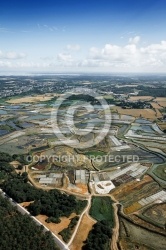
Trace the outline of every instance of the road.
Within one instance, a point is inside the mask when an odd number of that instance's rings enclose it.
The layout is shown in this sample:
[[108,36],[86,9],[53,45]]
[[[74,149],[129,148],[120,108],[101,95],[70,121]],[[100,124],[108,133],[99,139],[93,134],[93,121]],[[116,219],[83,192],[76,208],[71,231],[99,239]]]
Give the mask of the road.
[[73,234],[72,235],[71,239],[70,240],[67,245],[70,246],[74,238],[75,237],[81,222],[83,217],[85,213],[88,213],[86,212],[90,209],[91,203],[91,194],[90,197],[88,199],[88,204],[82,213],[77,224]]
[[[41,224],[44,228],[43,232],[49,231],[49,229],[33,216],[31,216],[29,212],[24,208],[20,205],[14,201],[8,196],[0,189],[0,194],[3,198],[7,198],[11,205],[17,208],[17,209],[20,213],[24,215],[26,214],[30,216],[38,226],[41,226]],[[62,250],[70,250],[68,246],[62,241],[53,233],[51,232],[52,235],[54,240],[58,247]]]

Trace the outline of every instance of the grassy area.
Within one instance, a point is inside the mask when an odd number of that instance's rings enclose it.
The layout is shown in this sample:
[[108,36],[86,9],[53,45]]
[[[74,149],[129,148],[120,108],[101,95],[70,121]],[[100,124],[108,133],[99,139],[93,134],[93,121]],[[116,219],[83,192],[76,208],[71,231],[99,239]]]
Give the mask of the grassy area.
[[92,200],[92,205],[90,209],[90,215],[95,219],[98,221],[107,220],[105,221],[109,222],[109,224],[112,228],[114,225],[114,213],[112,203],[113,203],[110,197],[93,197]]
[[153,171],[154,174],[159,178],[165,181],[166,181],[166,164],[162,165],[160,165],[156,167]]
[[15,130],[14,128],[8,125],[0,125],[0,129],[3,130],[7,130],[5,131],[11,132]]
[[103,98],[108,99],[114,99],[113,95],[104,95]]
[[49,149],[49,147],[47,146],[42,146],[40,147],[39,147],[31,149],[31,153],[39,152],[45,150]]
[[84,155],[94,157],[101,156],[105,155],[105,152],[99,151],[88,151],[90,152],[85,152]]

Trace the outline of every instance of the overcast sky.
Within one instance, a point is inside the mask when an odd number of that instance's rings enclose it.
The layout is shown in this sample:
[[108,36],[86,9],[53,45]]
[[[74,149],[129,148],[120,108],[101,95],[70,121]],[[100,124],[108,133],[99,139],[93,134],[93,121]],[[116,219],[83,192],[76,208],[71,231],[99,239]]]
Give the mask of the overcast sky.
[[58,0],[30,0],[26,1],[20,0],[4,0],[0,6],[0,72],[13,72],[11,71],[24,72],[99,72],[106,72],[110,73],[119,72],[166,72],[166,0],[141,0],[137,1],[129,0]]

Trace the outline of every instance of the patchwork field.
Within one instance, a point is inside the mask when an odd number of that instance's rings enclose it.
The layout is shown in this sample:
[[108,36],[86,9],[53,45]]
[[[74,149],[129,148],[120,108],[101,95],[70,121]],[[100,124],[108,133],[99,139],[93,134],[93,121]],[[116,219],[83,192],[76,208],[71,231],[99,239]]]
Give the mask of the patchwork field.
[[133,250],[137,249],[142,250],[154,250],[154,249],[147,247],[144,245],[132,242],[128,239],[127,238],[125,239],[121,239],[119,243],[119,244],[121,248],[121,250],[129,250],[127,249]]
[[158,117],[156,117],[156,112],[154,110],[150,109],[122,109],[121,107],[115,106],[111,108],[113,109],[111,110],[113,110],[119,113],[119,114],[123,114],[124,116],[124,114],[129,115],[136,117],[142,117],[146,119],[154,120]]
[[163,130],[166,129],[166,123],[164,122],[157,122],[158,126]]
[[128,207],[132,206],[133,203],[136,202],[145,196],[148,196],[148,191],[149,193],[153,193],[156,192],[154,191],[159,189],[158,184],[155,182],[153,180],[150,176],[146,175],[145,175],[142,180],[139,181],[135,180],[132,181],[121,185],[114,190],[111,191],[111,193],[114,197],[115,199],[119,201],[123,204],[125,208]]
[[166,149],[166,143],[162,142],[160,142],[160,145],[158,142],[152,141],[143,140],[143,139],[138,140],[134,139],[134,142],[144,145],[146,147],[150,147],[157,148],[162,150]]
[[166,107],[166,97],[158,97],[153,101],[156,101],[160,106],[165,107]]
[[135,188],[123,198],[122,198],[121,202],[123,205],[125,209],[124,208],[124,212],[129,213],[137,211],[138,208],[139,210],[139,205],[137,205],[137,201],[142,200],[140,199],[145,198],[154,194],[160,191],[159,186],[157,182],[152,181],[152,182],[142,185],[138,188]]
[[161,109],[161,107],[158,103],[154,102],[149,103],[151,104],[153,108],[157,109]]
[[28,103],[33,103],[46,101],[50,100],[55,96],[49,95],[51,96],[39,95],[35,95],[37,96],[33,96],[18,98],[14,98],[7,101],[7,103],[13,104]]
[[147,217],[150,221],[154,221],[154,223],[159,224],[161,224],[164,228],[166,221],[166,203],[162,203],[164,204],[156,204],[147,209],[143,212],[143,216]]
[[120,218],[120,246],[122,242],[123,250],[134,250],[138,249],[147,250],[155,250],[159,249],[161,250],[165,250],[166,242],[166,237],[163,235],[157,234],[143,228],[134,224],[123,218]]
[[166,181],[166,165],[164,164],[165,165],[160,165],[155,168],[154,167],[153,173],[159,178],[165,181]]

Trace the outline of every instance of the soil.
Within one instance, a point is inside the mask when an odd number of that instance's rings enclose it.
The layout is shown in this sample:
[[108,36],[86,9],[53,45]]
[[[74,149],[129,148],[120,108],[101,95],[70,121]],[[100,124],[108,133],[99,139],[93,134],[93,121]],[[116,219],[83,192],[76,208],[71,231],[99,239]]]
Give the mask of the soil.
[[72,250],[81,250],[83,245],[85,244],[83,242],[86,240],[90,230],[92,229],[92,227],[95,223],[91,218],[86,215],[84,215],[82,219],[81,223],[79,227],[76,235],[74,239],[70,248]]

